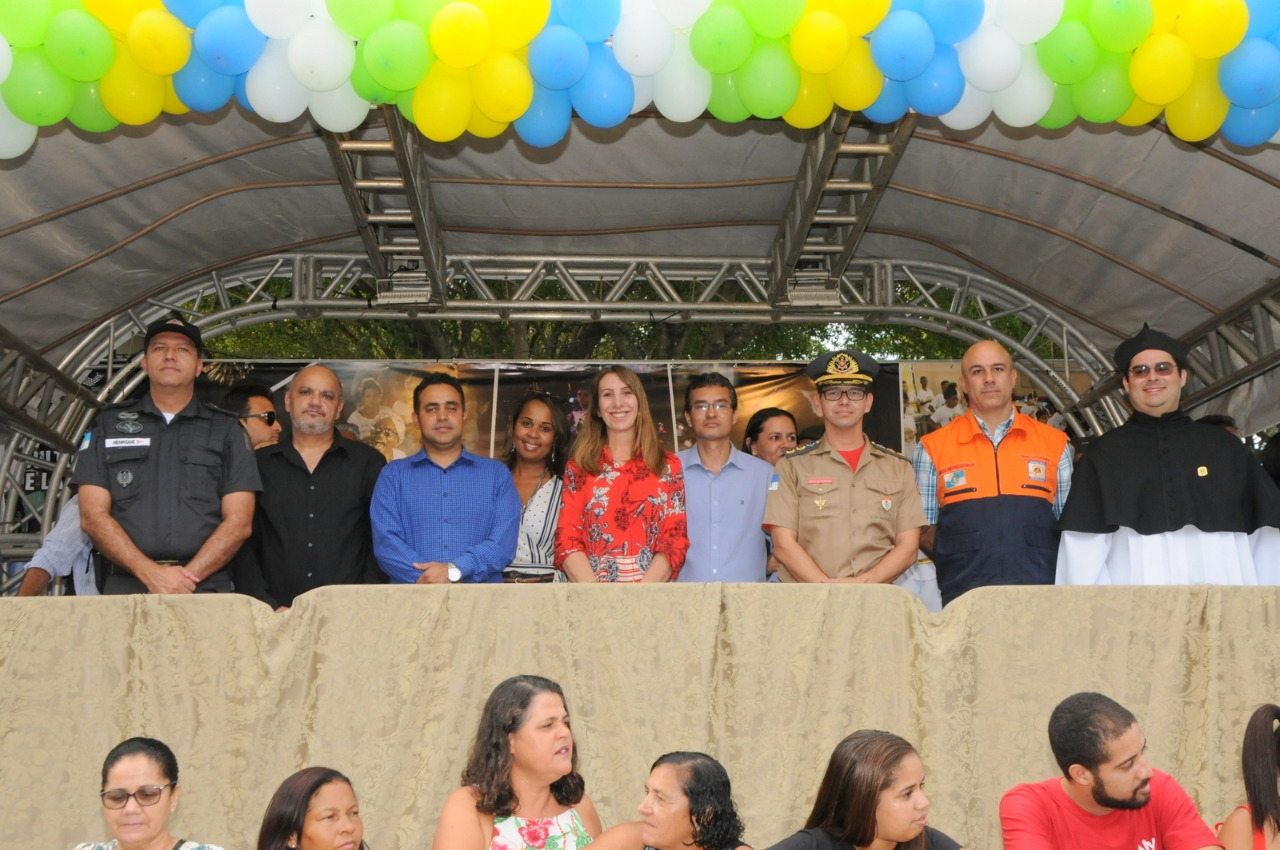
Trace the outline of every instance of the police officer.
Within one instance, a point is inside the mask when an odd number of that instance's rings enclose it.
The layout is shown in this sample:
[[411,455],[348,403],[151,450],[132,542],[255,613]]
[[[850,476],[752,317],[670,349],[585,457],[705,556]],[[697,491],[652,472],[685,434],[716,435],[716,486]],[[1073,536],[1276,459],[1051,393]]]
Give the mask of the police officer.
[[150,382],[149,393],[136,400],[106,407],[82,444],[72,483],[78,484],[83,527],[98,551],[98,574],[105,593],[230,591],[232,582],[223,567],[251,534],[256,492],[261,489],[257,466],[237,418],[195,399],[195,380],[202,371],[202,338],[198,327],[177,318],[151,323],[145,335],[142,367]]
[[764,525],[771,531],[775,554],[784,567],[778,572],[783,581],[890,583],[916,561],[920,530],[926,523],[910,465],[905,457],[869,440],[863,433],[863,418],[873,405],[871,385],[880,365],[862,352],[840,350],[818,357],[805,371],[814,381],[813,408],[825,420],[825,434],[819,441],[789,450],[777,464],[766,506]]

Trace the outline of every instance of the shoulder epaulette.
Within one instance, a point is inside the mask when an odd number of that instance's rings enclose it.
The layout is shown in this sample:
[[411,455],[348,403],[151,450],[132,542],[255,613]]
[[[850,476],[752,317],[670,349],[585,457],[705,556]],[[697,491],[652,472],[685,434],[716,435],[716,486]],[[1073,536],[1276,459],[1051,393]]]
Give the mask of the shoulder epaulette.
[[800,456],[811,452],[820,446],[818,441],[811,442],[788,449],[784,453],[783,457],[791,457]]
[[870,442],[874,449],[884,454],[898,458],[909,463],[911,462],[910,459],[903,454],[897,451],[873,441]]

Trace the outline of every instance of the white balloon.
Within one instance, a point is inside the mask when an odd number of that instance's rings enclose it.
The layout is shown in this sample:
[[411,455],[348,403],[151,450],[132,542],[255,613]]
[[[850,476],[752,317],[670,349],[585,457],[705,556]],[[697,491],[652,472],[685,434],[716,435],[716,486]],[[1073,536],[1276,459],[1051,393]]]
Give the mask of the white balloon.
[[1021,48],[1023,56],[1021,71],[1013,83],[1006,88],[992,95],[992,107],[997,119],[1011,127],[1026,127],[1035,124],[1047,113],[1053,101],[1054,85],[1037,63],[1034,45],[1025,45]]
[[334,90],[323,92],[313,92],[310,97],[309,107],[313,120],[326,130],[337,133],[349,132],[359,126],[368,116],[371,104],[360,97],[348,81]]
[[259,31],[271,38],[290,38],[301,28],[311,15],[311,0],[245,0],[245,10],[250,20]]
[[653,77],[653,102],[664,117],[677,122],[691,121],[701,116],[708,106],[712,90],[711,73],[697,63],[691,52],[688,33],[676,33],[670,61]]
[[613,52],[619,65],[633,76],[649,76],[655,74],[666,65],[672,53],[674,36],[671,24],[664,17],[651,7],[639,7],[621,17],[612,37]]
[[675,29],[690,29],[698,19],[711,6],[711,0],[653,0],[657,9]]
[[332,21],[332,17],[327,8],[326,0],[312,0],[310,4],[310,14],[318,19],[326,21]]
[[12,51],[10,46],[2,34],[0,34],[0,83],[4,82],[11,70],[12,66]]
[[[13,159],[25,154],[35,142],[38,130],[35,126],[22,121],[12,114],[2,98],[0,98],[0,159]],[[4,50],[8,53],[8,45],[4,44]]]
[[355,63],[355,42],[333,22],[312,18],[288,42],[288,65],[297,80],[312,91],[331,91],[349,79]]
[[634,114],[647,107],[652,103],[653,97],[653,77],[633,77],[632,78],[635,94],[631,114]]
[[1029,44],[1044,38],[1058,23],[1064,10],[1064,0],[999,0],[999,5],[994,18],[994,23],[1002,29],[1018,44]]
[[940,116],[940,122],[954,130],[969,130],[981,124],[992,112],[992,95],[967,83],[964,92],[958,104],[950,111]]
[[1004,31],[992,24],[981,24],[972,36],[957,44],[957,52],[961,69],[967,82],[975,87],[988,92],[999,91],[1009,86],[1017,77],[1022,65],[1022,53],[1019,45]]
[[295,119],[306,110],[311,92],[296,79],[290,69],[288,58],[289,40],[269,39],[261,56],[248,73],[245,83],[246,92],[251,108],[265,119],[274,123],[286,123]]

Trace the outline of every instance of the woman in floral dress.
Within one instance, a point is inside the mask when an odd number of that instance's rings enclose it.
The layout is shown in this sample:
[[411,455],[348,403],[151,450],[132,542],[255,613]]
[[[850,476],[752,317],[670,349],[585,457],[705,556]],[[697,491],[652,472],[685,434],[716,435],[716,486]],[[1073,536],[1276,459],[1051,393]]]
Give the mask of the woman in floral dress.
[[592,402],[579,430],[565,473],[561,507],[556,532],[556,565],[575,582],[662,582],[676,580],[688,548],[682,472],[677,456],[663,450],[640,380],[634,372],[622,366],[611,366],[597,373],[592,383]]
[[577,770],[577,757],[562,689],[554,682],[539,676],[525,675],[509,678],[496,687],[485,704],[470,757],[462,777],[463,785],[447,797],[433,841],[433,850],[580,850],[601,832],[600,818],[584,789],[585,782]]

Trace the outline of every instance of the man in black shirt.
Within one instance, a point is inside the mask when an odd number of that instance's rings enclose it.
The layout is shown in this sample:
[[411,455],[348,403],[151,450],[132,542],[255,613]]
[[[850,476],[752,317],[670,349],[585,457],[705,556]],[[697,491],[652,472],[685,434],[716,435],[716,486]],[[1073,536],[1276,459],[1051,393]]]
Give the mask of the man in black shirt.
[[291,606],[295,597],[316,587],[335,584],[372,583],[383,579],[373,555],[369,508],[373,489],[385,461],[377,451],[361,443],[339,437],[334,428],[344,406],[340,379],[327,367],[315,365],[297,372],[285,393],[284,406],[291,419],[291,432],[276,444],[258,450],[257,459],[264,487],[254,517],[253,535],[236,560],[236,589],[281,610]]

